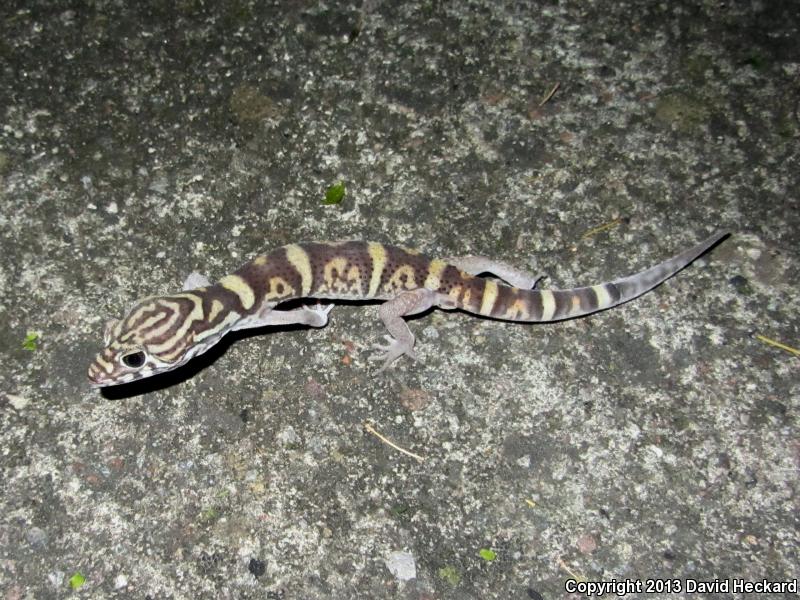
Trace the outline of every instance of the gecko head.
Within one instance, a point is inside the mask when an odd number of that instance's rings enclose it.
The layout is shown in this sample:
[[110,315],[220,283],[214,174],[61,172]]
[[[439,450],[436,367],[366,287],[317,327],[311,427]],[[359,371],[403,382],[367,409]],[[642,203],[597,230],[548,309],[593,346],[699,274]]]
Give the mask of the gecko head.
[[101,352],[97,354],[88,369],[88,378],[92,387],[104,387],[126,383],[151,376],[159,371],[159,366],[144,347],[126,344],[122,345],[113,344],[105,347]]
[[95,357],[88,369],[88,378],[92,387],[104,387],[127,383],[172,370],[183,364],[202,349],[194,344],[194,334],[190,327],[192,311],[197,303],[183,295],[146,298],[139,302],[121,319],[107,321],[104,332],[104,347]]

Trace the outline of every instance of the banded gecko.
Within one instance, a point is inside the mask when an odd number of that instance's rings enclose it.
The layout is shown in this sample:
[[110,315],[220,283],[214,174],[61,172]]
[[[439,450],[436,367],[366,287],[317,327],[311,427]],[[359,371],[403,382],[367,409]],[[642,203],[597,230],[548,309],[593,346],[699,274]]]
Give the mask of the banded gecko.
[[[414,250],[373,242],[356,241],[299,243],[287,245],[252,260],[214,284],[195,272],[188,277],[180,293],[146,298],[136,303],[123,319],[106,322],[103,348],[87,370],[93,387],[111,386],[145,378],[177,368],[214,345],[230,331],[273,325],[301,324],[313,327],[325,327],[332,304],[281,310],[280,304],[293,299],[383,300],[378,312],[388,331],[387,343],[373,345],[379,352],[373,357],[383,361],[382,370],[404,354],[415,359],[414,346],[415,338],[403,318],[436,307],[447,310],[456,309],[490,318],[519,322],[548,322],[578,317],[604,310],[638,297],[668,279],[719,242],[727,233],[717,233],[682,253],[640,273],[596,285],[563,290],[534,289],[538,277],[510,265],[481,256],[431,259]],[[506,284],[478,275],[491,273]]]

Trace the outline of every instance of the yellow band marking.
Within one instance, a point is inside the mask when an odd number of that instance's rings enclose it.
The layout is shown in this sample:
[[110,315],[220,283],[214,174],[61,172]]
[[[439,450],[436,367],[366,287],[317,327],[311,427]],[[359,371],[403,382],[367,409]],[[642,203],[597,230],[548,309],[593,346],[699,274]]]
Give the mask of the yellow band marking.
[[428,273],[424,282],[423,286],[428,289],[434,291],[438,290],[441,284],[441,276],[444,270],[448,265],[446,262],[439,259],[433,259],[428,266]]
[[[180,311],[180,304],[177,299],[188,299],[196,304],[202,301],[200,297],[192,293],[184,293],[160,298],[156,298],[145,306],[141,307],[125,321],[130,329],[123,335],[118,336],[119,341],[124,342],[133,341],[139,344],[148,339],[157,339],[171,328],[179,317]],[[165,313],[167,316],[166,320],[153,331],[144,331],[164,319]],[[135,325],[135,321],[145,316],[147,312],[154,313],[150,316],[146,317],[142,323]]]
[[346,275],[347,259],[343,257],[339,256],[333,258],[325,263],[323,271],[324,291],[341,291],[343,281]]
[[529,318],[529,314],[526,301],[518,296],[506,311],[505,318],[516,320],[526,320]]
[[580,294],[576,294],[572,296],[571,303],[572,305],[570,311],[570,315],[574,316],[582,312]]
[[114,337],[118,338],[124,329],[133,329],[135,323],[146,313],[155,311],[157,306],[155,302],[153,302],[151,297],[150,302],[146,301],[142,302],[125,320],[125,326],[123,329],[121,321],[117,323],[114,328]]
[[263,266],[267,264],[268,260],[267,256],[263,255],[259,255],[252,261],[254,265],[261,266]]
[[318,291],[344,295],[350,292],[361,295],[361,278],[360,269],[355,265],[348,265],[349,261],[344,257],[339,256],[330,260],[325,264],[323,274],[324,283],[320,287]]
[[472,292],[471,288],[466,287],[464,290],[462,300],[462,306],[466,309],[471,310],[471,296]]
[[139,325],[137,327],[138,331],[143,331],[151,327],[157,323],[164,320],[166,316],[167,318],[173,315],[162,310],[147,318]]
[[178,357],[184,353],[188,345],[194,341],[194,337],[188,344],[186,340],[181,339],[177,340],[177,344],[168,352],[163,353],[158,356],[159,360],[169,363],[175,362]]
[[594,291],[597,299],[598,308],[602,308],[609,307],[613,302],[613,301],[604,284],[593,285],[591,289]]
[[549,290],[541,290],[540,292],[542,303],[542,321],[548,321],[552,319],[556,309],[556,304],[553,292]]
[[286,257],[289,263],[293,266],[300,276],[301,280],[301,294],[304,298],[309,295],[311,291],[313,276],[309,255],[303,248],[296,244],[292,244],[285,247]]
[[212,302],[210,310],[206,317],[207,322],[213,322],[215,319],[224,308],[223,304],[219,300],[215,299]]
[[359,296],[363,296],[362,284],[360,270],[357,266],[354,265],[348,270],[346,279],[349,284],[349,290]]
[[270,300],[278,298],[284,298],[293,295],[295,292],[294,288],[284,279],[278,276],[274,276],[269,279],[269,288],[266,294],[266,299]]
[[498,297],[498,286],[494,281],[486,280],[481,301],[481,305],[479,311],[481,315],[490,315]]
[[114,369],[114,365],[106,360],[102,355],[97,355],[95,360],[98,365],[109,374],[113,374],[112,373]]
[[122,320],[110,319],[106,321],[104,328],[104,343],[107,345],[113,339],[119,336],[121,332]]
[[[391,292],[400,289],[413,289],[417,288],[414,269],[411,265],[405,264],[397,268],[384,286],[384,291]],[[405,278],[405,284],[403,281]]]
[[[137,338],[140,343],[150,339],[156,340],[170,330],[179,318],[179,305],[174,303],[169,303],[169,309],[165,305],[160,312],[151,319],[144,322],[139,328]],[[150,331],[145,331],[146,327],[154,325],[163,317],[165,313],[169,316],[156,328]]]
[[449,291],[448,295],[455,305],[458,306],[459,304],[459,298],[462,290],[462,286],[455,286]]
[[367,250],[372,262],[372,269],[368,291],[366,297],[370,298],[375,297],[378,291],[387,260],[387,253],[382,244],[372,242],[367,243]]
[[148,350],[154,354],[159,354],[173,349],[176,345],[180,344],[185,345],[181,341],[192,326],[195,321],[199,321],[204,318],[201,299],[199,297],[190,295],[184,295],[181,297],[186,297],[192,300],[194,304],[192,309],[183,322],[172,337],[160,344],[148,345]]
[[241,316],[240,314],[234,311],[230,311],[218,324],[207,330],[200,333],[195,336],[195,342],[199,342],[218,333],[218,332],[227,330],[232,324],[239,320]]
[[253,290],[247,282],[240,276],[233,274],[223,277],[219,282],[220,285],[234,293],[238,296],[243,308],[248,311],[255,304],[255,295]]

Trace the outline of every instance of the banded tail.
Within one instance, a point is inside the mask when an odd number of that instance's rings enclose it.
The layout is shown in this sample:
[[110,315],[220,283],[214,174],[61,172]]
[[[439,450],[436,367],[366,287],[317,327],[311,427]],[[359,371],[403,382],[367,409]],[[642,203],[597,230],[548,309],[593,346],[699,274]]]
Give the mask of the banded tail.
[[724,232],[715,234],[691,248],[655,266],[635,274],[608,282],[595,285],[562,290],[529,290],[502,285],[489,280],[477,280],[485,282],[482,290],[474,290],[476,300],[456,303],[457,307],[470,312],[498,319],[522,322],[549,322],[574,318],[605,310],[637,298],[669,279],[713,247],[729,234]]

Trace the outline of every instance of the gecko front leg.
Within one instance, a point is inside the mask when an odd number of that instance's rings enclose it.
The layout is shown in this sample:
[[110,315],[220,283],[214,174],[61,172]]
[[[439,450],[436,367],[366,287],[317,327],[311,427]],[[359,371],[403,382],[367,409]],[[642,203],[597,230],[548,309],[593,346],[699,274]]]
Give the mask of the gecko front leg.
[[404,354],[413,359],[417,358],[413,350],[415,338],[403,317],[423,312],[437,304],[437,294],[430,290],[422,288],[416,290],[406,291],[381,305],[379,309],[379,314],[389,333],[385,337],[387,344],[373,344],[373,348],[379,350],[368,359],[371,360],[380,360],[384,363],[377,372],[382,372],[396,360]]
[[304,306],[290,310],[278,310],[270,308],[262,310],[256,315],[245,318],[231,329],[237,330],[269,326],[291,325],[296,324],[314,327],[324,327],[328,321],[328,314],[333,308],[333,304],[322,305],[318,303],[312,307]]

